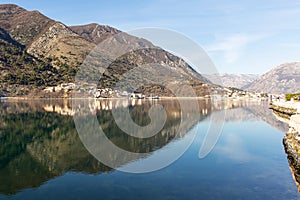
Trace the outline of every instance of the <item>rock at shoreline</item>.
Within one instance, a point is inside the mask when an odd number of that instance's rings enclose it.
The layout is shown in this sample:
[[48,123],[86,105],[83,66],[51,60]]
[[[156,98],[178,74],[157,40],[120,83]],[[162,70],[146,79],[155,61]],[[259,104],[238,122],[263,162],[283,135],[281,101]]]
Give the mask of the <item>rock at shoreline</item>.
[[271,104],[271,108],[275,114],[280,116],[281,117],[285,117],[290,120],[289,121],[289,129],[285,136],[284,135],[283,142],[284,148],[287,155],[288,161],[297,187],[299,192],[300,192],[300,120],[299,107],[299,103],[285,102],[274,102]]

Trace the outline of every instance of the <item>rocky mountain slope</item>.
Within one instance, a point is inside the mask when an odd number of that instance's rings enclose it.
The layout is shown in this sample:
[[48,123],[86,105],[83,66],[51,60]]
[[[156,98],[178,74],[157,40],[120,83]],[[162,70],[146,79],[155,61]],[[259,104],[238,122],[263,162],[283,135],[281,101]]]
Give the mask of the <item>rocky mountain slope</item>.
[[[116,60],[114,64],[107,70],[112,72],[116,76],[122,75],[118,71],[123,65],[123,69],[129,69],[125,71],[127,71],[137,65],[152,63],[169,66],[172,68],[176,68],[177,71],[187,79],[191,79],[196,81],[200,80],[204,82],[208,81],[204,77],[199,74],[192,68],[182,59],[160,48],[155,46],[150,42],[142,38],[139,38],[129,35],[109,26],[103,26],[96,24],[88,24],[90,25],[76,26],[70,27],[72,30],[87,40],[92,42],[97,45],[107,39],[118,34],[119,34],[109,42],[120,47],[124,44],[128,47],[139,49],[139,50],[129,53]],[[115,68],[115,70],[111,70],[111,68]],[[111,51],[115,51],[112,48]],[[120,61],[121,63],[122,66],[120,66]]]
[[37,57],[48,57],[52,59],[52,65],[59,67],[63,64],[59,64],[61,63],[66,64],[72,67],[79,66],[83,61],[85,57],[95,45],[89,42],[71,30],[66,26],[60,22],[56,22],[47,28],[44,33],[43,33],[27,47],[27,52]]
[[213,83],[217,84],[221,84],[226,87],[240,88],[238,89],[240,89],[247,85],[251,83],[259,77],[259,75],[255,74],[228,74],[224,73],[226,74],[217,74],[203,75],[207,78]]
[[300,91],[299,87],[300,85],[300,64],[299,62],[296,62],[292,63],[286,63],[278,66],[274,68],[268,72],[262,75],[261,77],[250,84],[244,87],[243,88],[243,89],[251,91],[262,92],[277,94],[296,93]]
[[37,11],[28,11],[16,5],[10,4],[0,4],[0,26],[8,32],[11,36],[14,39],[25,46],[30,45],[31,42],[38,38],[40,34],[44,32],[46,28],[56,22],[48,18]]
[[[23,95],[30,95],[30,87],[35,85],[37,90],[41,91],[47,86],[54,86],[66,82],[73,82],[77,71],[86,57],[96,45],[112,36],[122,32],[112,27],[93,24],[69,27],[59,22],[53,20],[36,11],[29,11],[12,4],[0,4],[0,29],[6,33],[1,35],[3,39],[8,38],[13,48],[19,49],[19,55],[25,55],[34,62],[39,62],[33,66],[47,65],[47,68],[30,69],[24,64],[13,63],[15,57],[6,50],[0,51],[2,58],[4,54],[11,60],[10,64],[4,62],[1,64],[6,66],[5,71],[1,71],[1,75],[0,80],[3,87],[0,92],[7,91],[5,94],[10,96]],[[182,78],[190,81],[193,86],[197,90],[199,95],[203,95],[207,94],[207,89],[202,88],[202,84],[208,80],[192,69],[184,60],[173,55],[153,45],[149,41],[124,34],[125,36],[118,42],[125,43],[130,46],[134,46],[142,49],[128,54],[121,57],[114,62],[107,71],[103,80],[100,80],[99,87],[114,87],[116,83],[124,73],[142,64],[153,62],[165,66],[166,72],[177,71]],[[14,88],[20,87],[25,88],[26,92],[19,93],[18,91],[7,90],[7,84]],[[33,77],[39,77],[31,71],[33,70],[45,76],[36,80],[44,80],[36,83]],[[141,93],[144,90],[150,90],[153,86],[148,86],[141,89]],[[21,73],[15,74],[21,68],[27,68]],[[144,75],[143,78],[137,77],[138,81],[143,82]],[[15,81],[21,79],[25,77],[25,81]],[[33,83],[27,78],[31,76]],[[175,82],[179,77],[174,77]],[[22,56],[19,60],[25,58]],[[170,95],[168,92],[164,95]],[[148,75],[153,76],[150,72]],[[16,69],[20,64],[20,67]]]
[[70,29],[84,38],[89,41],[93,43],[97,44],[110,37],[116,34],[121,33],[121,31],[109,26],[105,25],[101,25],[94,23],[91,24],[75,26],[70,26]]
[[32,56],[25,51],[24,46],[19,43],[11,38],[9,34],[4,30],[0,28],[0,69],[1,73],[0,78],[0,94],[5,95],[13,94],[18,95],[23,95],[29,92],[34,90],[34,88],[44,85],[44,86],[54,84],[64,77],[59,76],[59,71],[47,63]]
[[12,4],[5,4],[0,6],[0,26],[8,32],[14,40],[27,47],[26,48],[28,53],[37,57],[49,57],[52,61],[52,65],[60,67],[60,63],[65,63],[73,66],[82,62],[85,56],[85,55],[95,46],[75,33],[62,23],[53,20],[36,11],[29,11]]

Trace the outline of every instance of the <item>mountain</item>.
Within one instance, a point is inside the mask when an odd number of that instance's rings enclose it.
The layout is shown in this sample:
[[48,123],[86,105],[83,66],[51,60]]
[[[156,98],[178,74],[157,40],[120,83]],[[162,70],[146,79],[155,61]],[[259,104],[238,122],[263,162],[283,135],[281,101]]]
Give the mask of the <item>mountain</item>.
[[247,85],[251,83],[259,77],[259,75],[255,74],[228,74],[224,73],[226,74],[209,74],[203,75],[213,83],[217,84],[221,84],[226,87],[242,88]]
[[0,26],[10,34],[12,38],[26,47],[28,53],[37,57],[49,57],[52,61],[52,65],[60,67],[61,63],[67,64],[72,66],[82,62],[87,53],[95,46],[75,33],[62,23],[53,20],[36,11],[29,11],[12,4],[0,5]]
[[0,37],[1,41],[7,43],[8,46],[8,44],[13,45],[17,47],[22,48],[23,46],[19,43],[11,38],[11,37],[4,29],[0,28]]
[[40,57],[50,57],[54,66],[68,65],[72,67],[76,67],[80,65],[83,61],[88,53],[96,46],[89,42],[71,30],[66,26],[60,22],[56,22],[50,26],[45,32],[39,35],[39,37],[34,40],[27,48],[27,52],[35,56]]
[[[70,27],[72,30],[87,40],[92,42],[97,45],[107,39],[113,39],[110,37],[115,36],[115,38],[108,43],[120,47],[125,45],[139,50],[134,51],[124,55],[115,61],[107,70],[106,76],[112,77],[110,78],[116,81],[116,77],[123,75],[121,74],[119,68],[128,69],[124,71],[130,70],[134,67],[140,65],[151,63],[156,63],[162,65],[161,68],[164,66],[169,66],[172,68],[176,68],[180,75],[184,75],[184,79],[192,79],[193,81],[197,81],[208,82],[205,78],[199,74],[182,59],[160,48],[155,46],[150,42],[142,38],[139,38],[129,35],[107,25],[101,26],[97,24],[91,24],[87,25],[79,26],[74,26]],[[157,74],[151,73],[147,76],[144,73],[136,78],[144,79],[153,76],[157,76]],[[178,77],[175,77],[171,80],[178,81]],[[166,69],[166,75],[169,74],[168,71],[171,68]],[[111,52],[115,51],[114,49],[110,49]],[[165,79],[171,78],[166,76]],[[114,35],[119,34],[116,36]]]
[[91,23],[93,24],[74,26],[70,26],[70,29],[84,38],[89,41],[93,43],[97,44],[112,36],[116,34],[121,33],[121,31],[109,26],[105,25],[100,25],[95,23]]
[[296,93],[300,91],[299,87],[300,85],[300,64],[299,62],[296,62],[292,63],[286,63],[278,66],[274,68],[268,72],[264,74],[258,79],[243,88],[243,89],[251,91],[262,92],[277,94]]
[[55,22],[43,15],[37,11],[28,11],[16,5],[10,4],[2,4],[0,7],[0,26],[8,32],[11,36],[13,38],[17,41],[23,45],[27,46],[33,41],[48,27]]
[[0,27],[0,70],[1,71],[0,78],[0,94],[5,95],[15,94],[16,95],[23,95],[31,91],[35,90],[35,88],[44,85],[55,84],[59,79],[63,79],[59,74],[57,69],[56,69],[47,63],[34,57],[26,52],[23,45],[12,39],[8,33]]
[[[195,89],[197,94],[202,96],[207,94],[207,89],[201,86],[208,80],[199,74],[182,59],[160,48],[155,46],[149,41],[126,34],[114,28],[105,25],[91,24],[79,26],[73,26],[69,27],[62,23],[51,19],[37,11],[28,11],[16,5],[10,4],[0,4],[0,19],[1,37],[5,43],[1,52],[1,57],[10,60],[10,64],[3,60],[2,65],[0,78],[1,84],[0,93],[11,96],[22,96],[26,95],[43,96],[41,91],[48,86],[54,86],[68,82],[74,82],[76,73],[88,54],[101,42],[106,41],[117,34],[122,33],[122,35],[117,42],[133,47],[137,47],[139,50],[124,55],[114,61],[106,71],[103,79],[99,81],[99,87],[114,87],[122,75],[140,65],[151,63],[155,63],[164,66],[160,77],[166,77],[167,81],[179,82],[187,79]],[[138,89],[142,92],[156,92],[161,95],[172,96],[170,92],[156,86],[149,85]],[[154,71],[147,68],[146,72],[147,76],[143,75],[135,77],[138,82],[148,82],[145,79],[155,76]],[[11,50],[5,49],[6,43],[18,55],[11,54]],[[178,71],[178,76],[171,78],[167,76]],[[7,87],[16,88],[15,90],[8,90]],[[23,92],[20,92],[18,88],[22,88]],[[36,92],[32,94],[32,87]],[[97,77],[98,70],[94,76]]]

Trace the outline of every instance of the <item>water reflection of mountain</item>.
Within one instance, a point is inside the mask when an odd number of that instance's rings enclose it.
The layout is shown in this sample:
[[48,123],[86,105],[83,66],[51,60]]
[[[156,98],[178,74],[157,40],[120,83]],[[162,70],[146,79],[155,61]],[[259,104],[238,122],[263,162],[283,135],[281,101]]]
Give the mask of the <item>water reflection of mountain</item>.
[[[47,102],[30,101],[32,102],[24,102],[0,104],[0,193],[5,194],[13,194],[23,189],[33,187],[37,187],[46,181],[54,177],[69,171],[88,173],[92,174],[111,171],[111,169],[96,160],[83,146],[77,134],[72,116],[73,110],[69,101]],[[132,137],[122,132],[113,121],[110,107],[113,106],[129,107],[130,113],[132,118],[137,124],[144,125],[150,121],[146,114],[152,103],[145,103],[141,104],[137,103],[128,105],[124,103],[116,104],[106,100],[95,102],[98,104],[91,104],[91,109],[96,112],[101,125],[106,133],[108,138],[117,145],[122,148],[134,152],[145,152],[150,153],[166,145],[173,140],[177,132],[181,119],[180,107],[177,101],[171,101],[161,102],[167,113],[167,121],[161,131],[153,137],[145,139],[140,139]],[[181,132],[179,137],[183,137],[198,121],[191,120],[184,125],[185,129]],[[200,104],[205,110],[205,114],[201,114],[199,121],[204,119],[210,112],[210,103],[207,101]],[[200,112],[195,109],[191,109],[190,114]]]
[[[34,111],[24,112],[27,106],[13,104],[11,108],[8,104],[1,106],[0,145],[0,192],[4,194],[12,194],[17,192],[22,189],[30,187],[36,187],[48,180],[52,177],[57,176],[67,171],[77,171],[91,173],[96,173],[100,171],[109,171],[110,169],[95,160],[85,149],[82,145],[75,132],[72,118],[63,116],[53,113],[49,113],[41,111]],[[20,112],[16,111],[21,107]]]
[[288,124],[285,123],[277,119],[277,118],[273,113],[271,109],[270,110],[269,105],[266,101],[266,105],[265,103],[264,106],[252,106],[248,107],[249,111],[253,113],[261,119],[261,120],[266,122],[275,128],[285,133],[288,129]]
[[[220,109],[220,111],[216,112],[214,112],[215,117],[213,118],[216,120],[223,120],[227,122],[232,121],[256,121],[261,120],[269,124],[275,128],[285,133],[288,129],[288,124],[285,123],[279,120],[278,119],[269,108],[269,102],[265,101],[226,101],[228,102],[224,102],[225,108],[225,110]],[[226,112],[226,116],[225,114],[221,112]],[[227,110],[230,109],[230,111]]]
[[[38,187],[44,182],[52,178],[63,174],[70,171],[93,174],[110,172],[112,169],[97,161],[85,148],[82,144],[76,131],[72,115],[81,107],[72,107],[72,103],[68,100],[60,101],[44,101],[34,101],[0,104],[0,193],[5,195],[10,194],[14,194],[23,189],[27,188]],[[97,114],[98,119],[108,138],[118,146],[132,152],[144,152],[150,155],[158,149],[162,148],[174,140],[180,124],[182,115],[180,105],[177,101],[171,100],[150,101],[106,100],[92,100],[87,102],[90,113]],[[255,120],[258,116],[265,121],[276,127],[282,127],[274,116],[269,114],[268,106],[262,106],[261,103],[238,101],[215,102],[213,103],[209,100],[199,100],[200,110],[195,108],[191,106],[186,114],[191,120],[183,121],[184,125],[177,138],[183,137],[193,126],[213,113],[220,116],[220,120],[224,117],[221,112],[225,109],[230,111],[226,113],[225,121],[250,120]],[[148,124],[150,119],[147,113],[150,107],[157,103],[161,104],[166,111],[167,116],[167,120],[162,130],[154,136],[146,139],[141,139],[130,136],[124,133],[118,128],[113,119],[111,112],[112,108],[119,109],[129,108],[133,121],[142,126]],[[123,163],[121,159],[121,164],[125,164],[131,159],[125,158]],[[193,118],[193,115],[199,114],[200,111],[200,118]],[[112,152],[107,152],[108,156],[113,157]]]

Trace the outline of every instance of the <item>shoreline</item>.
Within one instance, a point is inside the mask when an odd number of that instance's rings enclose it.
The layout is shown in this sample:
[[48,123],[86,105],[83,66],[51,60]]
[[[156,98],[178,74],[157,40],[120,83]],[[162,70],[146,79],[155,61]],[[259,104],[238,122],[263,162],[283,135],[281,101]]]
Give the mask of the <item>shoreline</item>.
[[91,100],[95,100],[100,99],[98,100],[113,99],[111,100],[120,99],[124,99],[143,100],[151,100],[170,99],[205,99],[224,100],[246,100],[265,101],[269,101],[268,99],[264,98],[255,98],[241,97],[237,98],[229,97],[185,97],[184,96],[180,97],[174,97],[162,96],[157,99],[153,98],[141,98],[143,99],[124,97],[107,97],[109,98],[104,97],[96,98],[82,97],[78,98],[68,97],[53,97],[49,98],[37,97],[1,97],[6,99],[4,100],[70,100],[74,99]]
[[98,98],[77,98],[67,97],[69,98],[61,97],[50,98],[30,97],[4,97],[5,99],[0,100],[0,103],[5,103],[30,102],[30,101],[35,102],[57,102],[66,101],[70,102],[75,101],[113,101],[122,100],[144,102],[156,102],[170,100],[188,100],[207,101],[222,102],[226,101],[235,102],[241,101],[254,102],[269,102],[269,99],[263,98],[247,98],[241,97],[243,98],[222,97],[223,98],[217,97],[165,97],[159,97],[158,99],[150,98],[138,99],[134,98],[122,97]]
[[287,157],[295,182],[299,192],[300,192],[300,102],[272,102],[271,106],[270,107],[275,115],[283,116],[287,120],[280,120],[282,121],[289,124],[289,129],[285,135],[283,139],[283,143],[285,151],[287,155]]

